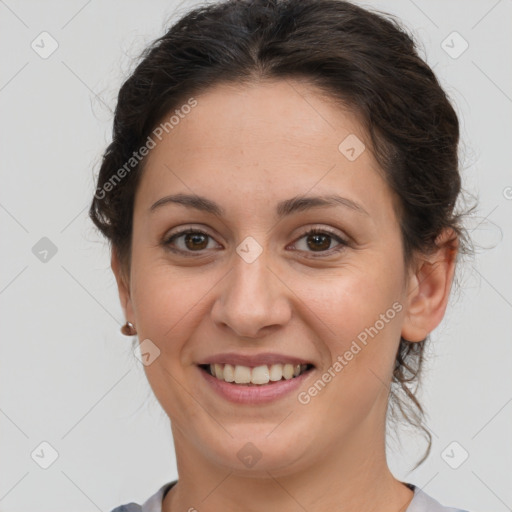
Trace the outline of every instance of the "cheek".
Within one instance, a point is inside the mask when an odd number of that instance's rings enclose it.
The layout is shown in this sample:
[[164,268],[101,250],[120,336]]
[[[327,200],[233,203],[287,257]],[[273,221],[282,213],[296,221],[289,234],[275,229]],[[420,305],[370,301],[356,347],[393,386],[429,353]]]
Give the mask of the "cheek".
[[304,290],[302,297],[311,310],[309,318],[313,328],[319,335],[319,346],[326,350],[330,361],[318,377],[328,384],[316,386],[322,391],[309,388],[303,391],[319,398],[311,398],[318,417],[324,418],[323,425],[327,439],[340,436],[340,431],[351,429],[355,425],[364,423],[364,419],[374,407],[384,407],[387,402],[388,389],[400,336],[402,312],[403,307],[400,301],[400,281],[397,277],[379,270],[370,271],[368,266],[367,271],[359,273],[355,271],[337,279],[333,279],[319,287],[312,286]]
[[302,298],[311,310],[310,317],[313,328],[319,337],[319,348],[325,350],[328,369],[323,369],[324,377],[331,380],[324,391],[326,400],[319,400],[316,405],[321,408],[329,404],[333,405],[333,409],[326,408],[325,414],[344,415],[347,410],[362,418],[382,392],[387,393],[386,386],[391,377],[400,337],[403,306],[402,305],[400,268],[386,272],[386,265],[374,259],[374,264],[360,268],[353,268],[338,277],[304,289]]
[[[316,318],[324,324],[324,332],[329,333],[333,349],[339,343],[339,349],[343,349],[347,341],[357,338],[359,334],[379,321],[377,327],[381,330],[388,330],[391,325],[396,332],[399,323],[398,306],[393,308],[393,304],[402,300],[401,291],[401,280],[397,272],[386,270],[384,266],[374,261],[372,265],[367,265],[345,269],[337,275],[331,275],[329,279],[303,282],[301,288],[301,301],[306,304]],[[379,318],[384,314],[386,329],[383,329]]]
[[143,260],[139,261],[133,276],[132,298],[138,323],[137,328],[139,335],[153,340],[159,345],[163,345],[166,331],[170,337],[180,320],[190,308],[187,287],[181,285],[180,280],[174,278],[168,265],[156,263],[146,264]]
[[172,364],[177,364],[183,359],[184,351],[188,350],[187,341],[204,317],[208,314],[208,310],[211,306],[210,294],[215,293],[215,285],[222,279],[223,271],[214,271],[197,267],[193,269],[174,267],[164,258],[148,258],[138,258],[137,268],[134,263],[132,298],[137,319],[137,329],[141,340],[147,338],[151,339],[160,349],[163,353],[172,354],[172,358],[167,359]]
[[178,425],[188,425],[200,412],[195,404],[183,390],[183,383],[190,379],[187,353],[190,349],[187,342],[196,328],[201,316],[205,314],[201,300],[209,288],[207,279],[186,279],[168,264],[153,260],[145,265],[143,261],[139,259],[139,265],[133,277],[133,298],[137,321],[137,330],[140,341],[148,339],[158,347],[158,355],[151,364],[144,366],[146,376],[155,396],[162,407]]

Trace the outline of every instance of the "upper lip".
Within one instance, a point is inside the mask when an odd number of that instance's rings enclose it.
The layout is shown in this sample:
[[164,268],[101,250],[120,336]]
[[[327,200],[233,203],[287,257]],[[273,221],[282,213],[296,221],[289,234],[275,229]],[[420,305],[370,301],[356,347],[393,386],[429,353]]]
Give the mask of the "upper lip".
[[205,358],[198,363],[198,365],[213,364],[229,364],[235,366],[237,365],[250,367],[254,367],[262,365],[283,364],[314,364],[302,358],[288,355],[273,353],[262,353],[254,355],[231,353],[224,353],[222,354],[218,354]]

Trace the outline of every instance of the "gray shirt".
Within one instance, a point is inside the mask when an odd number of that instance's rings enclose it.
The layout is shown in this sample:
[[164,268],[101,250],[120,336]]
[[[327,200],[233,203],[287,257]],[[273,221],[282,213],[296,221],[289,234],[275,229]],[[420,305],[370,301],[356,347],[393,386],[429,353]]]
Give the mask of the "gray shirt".
[[[419,488],[413,484],[403,482],[415,493],[412,500],[405,512],[469,512],[464,510],[456,508],[446,507],[441,504]],[[141,505],[132,502],[115,508],[110,512],[162,512],[162,503],[166,493],[177,481],[173,481],[165,484],[161,487]]]

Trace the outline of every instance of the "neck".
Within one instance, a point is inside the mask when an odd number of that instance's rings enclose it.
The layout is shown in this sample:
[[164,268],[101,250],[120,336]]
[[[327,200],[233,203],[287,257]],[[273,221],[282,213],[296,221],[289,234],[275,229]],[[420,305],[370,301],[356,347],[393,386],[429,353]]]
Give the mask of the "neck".
[[307,465],[296,471],[279,471],[265,470],[248,475],[214,464],[197,449],[179,429],[173,427],[179,478],[178,482],[166,495],[163,505],[163,512],[174,512],[178,510],[199,510],[203,512],[223,511],[228,512],[243,510],[249,511],[276,510],[287,512],[302,510],[317,512],[328,510],[339,512],[405,512],[413,497],[413,491],[393,476],[387,465],[385,453],[385,434],[369,443],[368,432],[375,432],[375,425],[359,426],[358,430],[336,446],[331,445]]

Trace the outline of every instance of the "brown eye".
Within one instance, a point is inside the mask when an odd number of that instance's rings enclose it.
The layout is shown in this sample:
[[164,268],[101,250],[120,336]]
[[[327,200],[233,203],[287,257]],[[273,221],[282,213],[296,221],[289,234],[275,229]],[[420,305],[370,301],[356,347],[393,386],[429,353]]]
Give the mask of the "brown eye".
[[308,241],[307,244],[309,248],[315,251],[318,250],[326,250],[330,248],[331,240],[332,237],[330,235],[322,234],[312,234],[307,237]]
[[167,248],[176,252],[186,253],[199,252],[208,249],[215,248],[216,244],[214,243],[212,247],[209,243],[214,241],[210,235],[199,230],[188,229],[174,234],[165,240],[162,244]]
[[207,242],[208,235],[201,233],[188,233],[185,235],[184,242],[186,247],[191,250],[197,249],[201,250],[206,248],[208,241]]
[[[294,245],[297,250],[308,253],[320,253],[319,256],[328,255],[330,255],[343,249],[348,246],[348,242],[343,239],[338,235],[326,229],[313,228],[301,236]],[[334,241],[337,245],[332,246]]]

